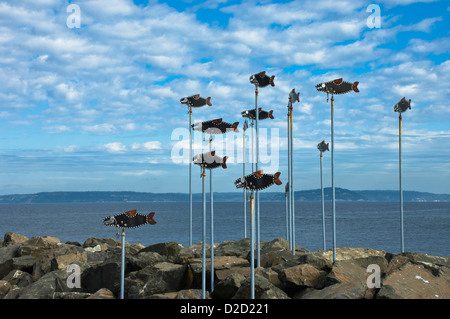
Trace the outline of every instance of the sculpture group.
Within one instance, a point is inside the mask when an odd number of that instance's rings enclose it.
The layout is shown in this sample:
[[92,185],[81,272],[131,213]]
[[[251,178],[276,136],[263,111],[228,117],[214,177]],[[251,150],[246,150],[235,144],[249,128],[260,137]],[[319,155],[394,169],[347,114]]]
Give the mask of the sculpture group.
[[[241,116],[246,118],[243,127],[243,174],[234,181],[235,188],[243,188],[243,208],[244,236],[247,237],[246,224],[246,192],[250,192],[250,237],[251,299],[255,298],[254,283],[254,268],[259,267],[260,257],[260,234],[259,191],[274,185],[281,185],[280,172],[269,173],[259,169],[259,121],[269,119],[274,119],[274,110],[266,111],[258,106],[259,88],[275,87],[275,75],[269,76],[263,71],[250,76],[249,81],[255,88],[255,104],[253,108],[241,112]],[[202,190],[202,298],[206,298],[206,234],[207,230],[206,221],[206,169],[210,173],[210,211],[211,267],[211,292],[214,287],[214,229],[213,206],[213,169],[219,168],[227,169],[227,157],[217,153],[212,148],[213,135],[232,133],[239,133],[238,122],[226,122],[219,118],[192,124],[192,108],[200,108],[207,105],[212,106],[211,97],[204,98],[198,94],[181,98],[180,102],[188,107],[189,121],[189,245],[192,245],[192,164],[199,166],[201,170]],[[327,103],[331,94],[331,151],[330,144],[323,141],[316,146],[320,152],[320,175],[322,210],[323,249],[326,250],[324,200],[322,170],[323,153],[330,150],[331,156],[332,221],[333,262],[336,260],[336,225],[334,171],[334,96],[351,92],[359,93],[358,82],[347,82],[340,78],[331,81],[320,83],[315,86],[317,91],[327,93]],[[300,94],[291,89],[288,96],[287,128],[288,150],[288,175],[285,189],[286,205],[286,236],[293,254],[295,254],[295,240],[294,171],[293,152],[294,148],[293,137],[293,104],[300,101]],[[153,212],[147,215],[137,214],[135,210],[113,216],[109,216],[104,219],[104,224],[122,229],[122,245],[124,245],[124,228],[138,227],[147,224],[155,224]],[[401,129],[402,113],[411,108],[411,100],[407,101],[403,97],[394,107],[394,111],[399,113],[399,183],[400,189],[401,251],[404,252],[403,227],[403,214],[401,156]],[[192,131],[199,131],[209,136],[209,152],[192,155]],[[255,135],[252,129],[251,144],[252,168],[250,174],[246,174],[245,163],[245,133],[249,125],[255,128]],[[124,260],[124,246],[121,253]],[[120,297],[123,298],[123,286]],[[257,159],[252,159],[254,153]]]

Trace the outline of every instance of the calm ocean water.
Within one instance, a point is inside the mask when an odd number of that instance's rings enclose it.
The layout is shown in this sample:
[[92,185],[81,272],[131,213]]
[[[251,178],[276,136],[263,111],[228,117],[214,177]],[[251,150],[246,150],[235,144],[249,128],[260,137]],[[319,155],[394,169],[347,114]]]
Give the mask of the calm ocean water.
[[[174,241],[185,245],[189,244],[189,203],[153,203],[84,203],[62,204],[0,204],[0,237],[7,232],[13,232],[31,237],[48,235],[58,237],[62,242],[75,241],[82,243],[89,237],[116,238],[116,229],[102,225],[103,217],[135,209],[144,214],[154,210],[157,223],[126,231],[126,241],[146,245],[169,241]],[[400,224],[399,203],[360,202],[336,202],[336,230],[338,247],[359,247],[379,249],[394,253],[400,252]],[[450,256],[450,203],[408,203],[404,204],[405,250],[445,256]],[[322,211],[320,202],[296,202],[296,244],[311,251],[322,249]],[[227,239],[238,240],[244,238],[243,213],[242,203],[226,203],[214,202],[214,242],[219,243]],[[286,238],[284,202],[260,202],[261,224],[260,228],[261,240],[270,240],[281,237]],[[201,242],[202,210],[202,203],[193,203],[193,243]],[[331,235],[331,202],[326,202],[326,239],[327,249],[332,248]],[[207,203],[207,241],[210,241],[209,229],[210,221],[209,203]],[[247,227],[249,227],[249,212],[247,208]],[[247,237],[251,236],[248,229]]]

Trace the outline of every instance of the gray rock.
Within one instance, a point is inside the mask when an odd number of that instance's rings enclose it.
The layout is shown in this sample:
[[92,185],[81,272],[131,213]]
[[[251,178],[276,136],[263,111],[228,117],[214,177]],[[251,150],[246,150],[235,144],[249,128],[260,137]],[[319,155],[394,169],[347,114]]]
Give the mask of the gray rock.
[[232,273],[223,280],[220,281],[215,285],[214,290],[211,295],[213,298],[224,299],[228,299],[233,297],[236,293],[240,287],[242,282],[247,278],[243,275],[238,273]]
[[3,246],[18,245],[28,240],[28,237],[24,236],[25,235],[16,234],[12,232],[9,232],[4,235]]
[[[255,276],[255,299],[289,299],[289,297],[286,293],[269,282],[265,277]],[[247,278],[242,282],[240,287],[236,293],[233,297],[233,299],[250,299],[251,293],[251,278]]]

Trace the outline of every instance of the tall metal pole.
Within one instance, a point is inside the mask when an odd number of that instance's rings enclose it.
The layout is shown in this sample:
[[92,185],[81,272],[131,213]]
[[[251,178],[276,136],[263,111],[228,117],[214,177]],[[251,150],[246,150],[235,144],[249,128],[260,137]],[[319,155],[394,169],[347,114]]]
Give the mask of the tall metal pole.
[[289,223],[289,212],[288,203],[289,183],[286,184],[285,193],[285,214],[286,232],[286,239],[289,243],[289,249],[291,248],[290,245],[290,237],[289,228],[290,230]]
[[293,164],[293,110],[292,103],[290,100],[290,110],[291,108],[290,117],[290,167],[291,165],[290,175],[291,183],[290,181],[289,185],[291,196],[290,201],[291,199],[292,224],[292,252],[294,256],[295,254],[295,208],[294,204],[295,202],[294,197],[293,176],[293,169],[294,171]]
[[[259,195],[259,191],[256,191],[256,228],[257,226],[256,233],[256,238],[257,246],[256,244],[257,254],[257,267],[261,266],[260,265],[260,214]],[[258,124],[259,120],[258,103],[257,104],[258,98],[258,88],[259,87],[255,86],[255,107],[256,129],[256,171],[260,170],[259,169],[259,131]]]
[[192,243],[192,220],[193,216],[192,209],[192,156],[192,110],[190,106],[189,108],[189,244],[191,247]]
[[202,174],[202,193],[203,209],[202,220],[203,218],[202,237],[202,299],[206,299],[206,204],[205,183],[205,179],[206,175],[204,167],[201,176]]
[[252,190],[250,197],[250,212],[251,236],[250,243],[251,241],[250,250],[250,259],[251,281],[251,286],[250,297],[251,299],[255,299],[255,277],[254,270],[255,266],[254,259],[254,251],[255,247],[254,246],[255,228],[254,203],[254,194]]
[[125,233],[124,228],[122,228],[121,241],[121,274],[120,293],[120,299],[124,299],[124,287],[125,267]]
[[287,127],[288,142],[287,140],[288,147],[288,181],[287,185],[288,203],[288,222],[289,226],[288,233],[289,249],[292,249],[292,213],[291,198],[290,185],[292,181],[291,180],[291,159],[290,155],[291,151],[290,134],[291,134],[290,127],[290,114],[291,110],[288,106]]
[[[247,234],[246,217],[246,205],[247,207],[246,200],[246,188],[243,188],[243,212],[244,232],[244,238],[247,238]],[[244,125],[243,136],[243,175],[241,176],[245,177],[245,164],[246,160],[245,157],[246,149],[245,145],[246,135],[245,136],[246,129],[246,125]],[[245,122],[247,123],[247,119]]]
[[400,209],[401,231],[401,252],[404,252],[404,234],[403,203],[402,180],[402,160],[401,162],[402,154],[401,142],[402,140],[402,116],[403,115],[399,114],[399,185],[400,205]]
[[337,261],[336,260],[336,223],[335,200],[335,196],[334,173],[334,97],[332,94],[331,101],[331,168],[332,190],[332,222],[333,244],[333,262]]
[[323,249],[325,252],[326,248],[326,244],[325,225],[325,213],[324,198],[323,179],[323,175],[322,170],[323,172],[323,159],[322,150],[320,153],[320,176],[321,194],[322,214],[322,222],[323,242]]
[[[213,292],[214,288],[214,218],[213,197],[213,186],[212,170],[208,170],[210,171],[210,209],[211,215],[210,219],[211,245],[210,250],[211,258],[210,256],[211,262],[211,286],[210,291]],[[210,152],[212,151],[212,137],[210,134],[209,144]]]

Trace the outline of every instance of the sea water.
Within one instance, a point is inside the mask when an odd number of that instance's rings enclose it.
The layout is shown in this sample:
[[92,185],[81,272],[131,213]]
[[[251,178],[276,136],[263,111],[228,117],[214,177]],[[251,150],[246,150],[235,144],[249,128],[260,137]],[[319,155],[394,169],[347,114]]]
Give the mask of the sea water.
[[[135,209],[142,214],[155,213],[156,225],[145,225],[139,228],[126,230],[126,241],[130,243],[140,243],[146,246],[161,242],[174,241],[186,246],[189,245],[189,203],[181,202],[130,202],[126,203],[79,203],[57,204],[0,204],[0,237],[7,232],[12,232],[30,237],[47,235],[59,238],[61,242],[76,241],[82,243],[90,237],[105,238],[116,238],[117,230],[113,227],[104,226],[102,221],[104,217]],[[398,203],[365,202],[338,202],[336,204],[336,247],[354,247],[371,248],[396,253],[400,252],[400,216]],[[450,203],[440,202],[405,202],[404,207],[404,228],[405,250],[444,256],[450,256]],[[322,210],[320,202],[307,202],[297,201],[295,205],[295,237],[297,245],[311,251],[323,249]],[[226,240],[239,240],[244,238],[244,216],[242,203],[215,202],[213,214],[214,228],[214,243],[220,243]],[[260,237],[264,242],[277,238],[286,238],[285,202],[260,202]],[[202,203],[193,202],[192,244],[202,241]],[[331,202],[325,202],[325,223],[326,249],[332,248],[332,231]],[[210,243],[210,204],[207,202],[207,231],[206,240]],[[249,208],[247,204],[247,237],[250,237]]]

